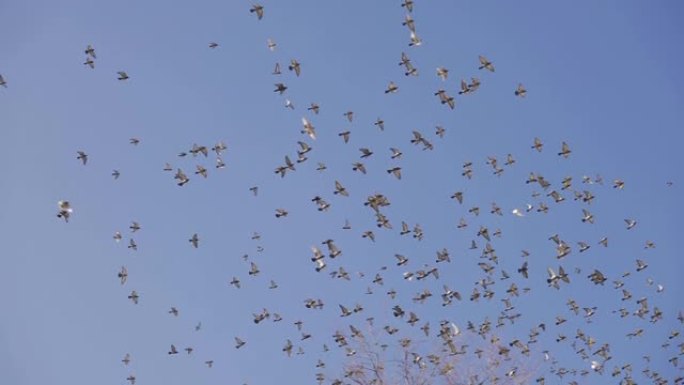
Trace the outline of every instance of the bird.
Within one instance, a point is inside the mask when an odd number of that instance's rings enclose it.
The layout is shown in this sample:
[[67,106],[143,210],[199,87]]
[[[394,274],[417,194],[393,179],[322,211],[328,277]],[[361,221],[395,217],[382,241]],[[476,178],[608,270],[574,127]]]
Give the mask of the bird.
[[288,68],[290,71],[294,71],[297,77],[300,76],[301,69],[301,65],[300,64],[296,59],[292,59],[290,64],[288,67]]
[[353,162],[353,166],[352,170],[354,171],[358,171],[364,174],[367,172],[365,167],[363,163],[359,162],[355,162],[354,164]]
[[301,132],[309,136],[311,139],[315,140],[316,136],[315,129],[313,125],[309,120],[304,117],[303,116],[301,120],[302,122],[303,128]]
[[485,57],[481,55],[479,57],[480,66],[479,69],[486,69],[491,72],[495,72],[495,69],[492,63]]
[[386,170],[388,174],[393,174],[397,179],[401,179],[401,167],[394,167],[387,170]]
[[134,233],[139,230],[141,229],[141,228],[138,222],[134,221],[133,221],[131,225],[129,227],[130,231]]
[[175,307],[171,307],[169,311],[167,312],[170,314],[171,314],[176,317],[179,315],[179,311]]
[[87,57],[85,62],[83,64],[88,66],[92,69],[96,68],[95,67],[95,63],[92,57]]
[[276,90],[275,88],[274,92],[277,92],[282,95],[287,89],[288,88],[285,84],[281,83],[277,83],[275,84]]
[[412,12],[413,10],[413,0],[404,0],[402,4],[400,5],[403,7],[405,7],[408,12]]
[[178,180],[177,186],[182,186],[189,182],[190,179],[189,179],[183,171],[179,168],[178,167],[176,174],[174,175],[174,179]]
[[273,52],[275,49],[277,45],[271,38],[268,38],[267,41],[267,46],[269,50]]
[[238,349],[245,345],[247,343],[238,337],[234,337],[235,341],[235,348]]
[[396,93],[398,91],[398,87],[394,82],[390,81],[389,85],[387,87],[384,92],[386,94],[392,93]]
[[373,153],[370,149],[366,148],[361,148],[358,150],[362,153],[361,158],[366,158],[370,157]]
[[284,217],[288,215],[288,212],[286,210],[279,208],[280,209],[276,209],[276,213],[275,214],[276,218]]
[[200,175],[204,177],[205,178],[207,178],[207,172],[206,168],[201,165],[196,165],[196,168],[195,175]]
[[209,44],[209,48],[214,49],[218,47],[219,45],[218,43],[214,42],[210,42]]
[[420,46],[422,43],[422,41],[418,36],[415,31],[410,31],[410,41],[409,46]]
[[113,170],[111,175],[113,176],[115,180],[119,178],[120,176],[120,172],[117,170]]
[[127,268],[124,266],[122,266],[118,274],[117,275],[120,280],[121,285],[123,285],[126,283],[128,275]]
[[248,274],[250,275],[254,275],[254,276],[258,275],[261,271],[259,270],[259,266],[257,266],[257,264],[253,262],[250,262],[249,270]]
[[335,191],[333,192],[336,196],[338,194],[342,196],[348,197],[350,195],[349,194],[346,189],[340,182],[336,180],[335,183]]
[[84,51],[86,55],[95,59],[96,57],[95,49],[89,44]]
[[7,88],[7,84],[6,81],[0,73],[0,86],[5,87],[3,88]]
[[403,20],[402,25],[407,27],[410,31],[414,31],[415,33],[415,23],[410,13],[408,14],[406,14],[405,17],[404,22]]
[[127,80],[129,79],[129,75],[124,71],[119,71],[116,73],[120,76],[118,76],[118,80],[123,81]]
[[520,83],[519,83],[514,93],[516,97],[517,96],[523,98],[527,95],[527,91],[524,86]]
[[131,357],[129,353],[126,353],[124,357],[121,361],[124,365],[128,365],[131,361]]
[[536,150],[539,152],[541,152],[543,147],[543,143],[542,142],[539,138],[535,137],[534,140],[534,142],[531,148]]
[[405,69],[405,76],[409,76],[410,75],[414,76],[418,76],[418,71],[413,65],[411,62],[410,58],[403,51],[401,55],[401,60],[399,63],[400,66],[404,65]]
[[441,80],[446,81],[448,77],[449,70],[443,67],[438,67],[436,70],[437,75]]
[[88,155],[83,151],[77,151],[78,156],[77,157],[78,160],[81,160],[82,164],[85,165],[87,164],[88,159]]
[[567,143],[566,142],[562,142],[562,148],[558,155],[564,157],[564,158],[568,158],[571,152],[571,151]]
[[139,297],[138,293],[134,290],[129,294],[128,299],[129,299],[135,304],[137,305],[139,302]]
[[199,240],[198,234],[196,233],[195,232],[189,240],[188,240],[192,245],[194,248],[198,248]]
[[441,104],[447,104],[453,110],[455,106],[455,102],[453,97],[448,95],[445,90],[441,89],[438,90],[438,91],[433,94],[437,96],[438,96],[440,100]]
[[250,9],[250,13],[255,13],[257,16],[258,20],[260,20],[263,18],[264,12],[264,8],[262,5],[258,4],[253,4],[251,8]]
[[290,357],[292,352],[293,346],[291,340],[287,339],[285,346],[282,349],[283,353],[284,352]]
[[319,113],[320,107],[317,103],[312,103],[309,105],[311,106],[306,109],[313,112],[317,115]]
[[345,143],[348,143],[350,136],[350,131],[346,131],[339,133],[338,136],[342,137]]
[[73,210],[69,201],[64,200],[60,200],[59,202],[58,200],[58,206],[59,210],[57,216],[58,218],[62,218],[68,223]]
[[178,352],[175,346],[176,345],[171,344],[170,349],[168,353],[170,355],[178,354]]

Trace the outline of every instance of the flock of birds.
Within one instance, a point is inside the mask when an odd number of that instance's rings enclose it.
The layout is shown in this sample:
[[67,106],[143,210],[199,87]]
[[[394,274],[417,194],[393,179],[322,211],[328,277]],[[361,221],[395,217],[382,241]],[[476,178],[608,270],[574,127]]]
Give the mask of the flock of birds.
[[[475,360],[486,360],[495,370],[469,374],[456,383],[469,384],[526,383],[545,384],[552,376],[579,385],[583,377],[593,373],[607,376],[621,384],[636,384],[635,375],[639,370],[645,379],[656,385],[684,384],[679,358],[684,352],[684,345],[679,330],[671,330],[661,347],[673,371],[664,374],[650,369],[651,356],[644,354],[644,362],[618,362],[609,342],[578,327],[576,331],[567,330],[564,325],[574,318],[590,324],[598,312],[611,313],[617,323],[621,319],[638,319],[639,326],[624,336],[630,339],[641,337],[667,317],[676,317],[681,325],[684,315],[665,314],[658,306],[659,298],[634,296],[632,292],[642,289],[635,278],[649,269],[646,257],[636,258],[622,276],[610,276],[596,268],[568,268],[566,262],[571,254],[587,254],[609,247],[609,236],[601,236],[591,240],[567,240],[560,233],[548,236],[550,251],[556,259],[542,267],[544,260],[532,261],[529,250],[523,250],[515,270],[506,270],[501,262],[512,258],[497,250],[497,240],[505,235],[503,231],[487,224],[482,214],[522,217],[552,212],[553,204],[577,205],[576,222],[590,226],[596,221],[592,211],[599,195],[610,190],[617,192],[625,188],[625,182],[617,178],[608,185],[600,176],[575,178],[568,176],[559,181],[549,181],[541,173],[531,172],[524,183],[532,188],[532,203],[508,211],[493,202],[489,210],[467,204],[475,199],[464,190],[445,192],[464,213],[457,226],[458,231],[469,232],[471,239],[461,250],[438,249],[433,263],[421,265],[398,250],[392,261],[375,272],[350,272],[341,264],[345,259],[344,247],[333,239],[313,240],[309,246],[311,269],[335,279],[368,281],[363,295],[375,293],[389,276],[398,276],[407,282],[420,282],[423,286],[417,294],[406,297],[407,290],[391,289],[385,293],[388,309],[368,309],[360,300],[335,306],[341,318],[352,317],[362,312],[368,315],[364,322],[349,324],[349,330],[332,330],[315,363],[315,381],[337,385],[352,383],[381,384],[357,366],[347,366],[341,375],[326,376],[323,355],[336,347],[350,360],[362,350],[358,347],[372,338],[366,330],[378,330],[390,338],[381,348],[396,347],[405,352],[418,370],[432,368],[440,376],[447,377],[460,370],[453,360],[467,355]],[[543,280],[560,295],[568,285],[612,286],[619,307],[612,309],[596,308],[590,300],[566,298],[567,312],[541,320],[528,320],[516,309],[516,303],[531,295],[528,280]],[[359,236],[371,242],[379,241],[378,232],[389,231],[421,241],[426,236],[420,224],[391,220],[386,211],[392,200],[381,193],[373,193],[358,205],[375,219],[376,228],[363,230]],[[438,299],[444,308],[463,302],[478,303],[495,308],[490,315],[479,321],[436,320],[428,313],[406,308],[395,298],[404,296],[418,305]],[[313,153],[318,134],[311,117],[301,117],[302,140],[296,142],[296,156],[286,155],[273,172],[281,178],[303,167]],[[444,280],[444,271],[456,254],[474,253],[481,275],[467,279],[476,283],[466,291],[453,289]],[[216,172],[226,167],[222,155],[229,148],[222,140],[211,146],[194,144],[177,157],[188,159],[213,156]],[[180,189],[213,171],[200,164],[189,170],[166,163],[163,169]],[[536,351],[537,342],[546,335],[560,346],[568,347],[586,366],[570,368],[558,361],[553,350]],[[304,344],[313,336],[305,330],[303,321],[293,322],[301,338],[284,338],[281,349],[286,356],[304,354]],[[447,129],[437,125],[434,137],[415,130],[405,142],[424,150],[434,150],[434,141],[444,137]],[[413,16],[413,1],[407,0],[400,5],[407,11],[403,24],[409,31],[409,48],[422,45]],[[507,154],[501,163],[494,155],[486,157],[486,165],[496,177],[517,164],[513,154]],[[134,235],[143,228],[135,221],[130,224],[128,238],[118,231],[113,235],[114,242],[124,242],[132,252],[138,248]],[[392,144],[387,155],[396,165],[385,170],[387,174],[402,180],[400,145]],[[361,147],[359,159],[352,162],[352,170],[361,174],[371,173],[364,162],[377,154],[369,148]],[[255,324],[284,321],[280,313],[264,309],[252,314],[251,321]],[[527,335],[500,339],[500,329],[531,321]],[[405,77],[419,76],[419,70],[406,52],[401,52],[399,64]],[[335,199],[348,199],[353,194],[340,179],[333,179],[329,191]],[[460,81],[459,98],[476,93],[482,84],[478,77]],[[414,325],[421,325],[419,334],[439,342],[439,349],[425,352],[416,341]],[[433,92],[440,104],[453,109],[457,106],[454,92],[441,88]],[[57,216],[67,223],[75,213],[71,201],[59,200]],[[310,199],[317,211],[328,212],[332,201],[319,192]],[[524,360],[542,362],[549,372],[535,372],[522,377]],[[495,64],[482,54],[473,69],[495,73]],[[476,163],[468,161],[462,165],[461,175],[466,183],[474,178]],[[561,142],[551,155],[566,159],[574,154],[567,142]],[[95,48],[88,44],[84,65],[94,70],[97,58]],[[324,298],[305,298],[302,305],[308,309],[324,309]],[[529,151],[548,154],[547,147],[540,138],[531,138]],[[192,354],[194,349],[169,343],[167,355]],[[261,270],[257,261],[245,254],[244,259],[249,262],[248,276],[258,276]],[[297,77],[304,76],[303,65],[293,58],[287,68]],[[265,7],[256,3],[248,10],[260,21],[265,15]],[[128,269],[123,265],[116,274],[121,285],[128,285]],[[638,220],[624,217],[625,231],[637,232]],[[202,247],[201,235],[188,234],[188,244],[194,248]],[[654,296],[664,292],[665,287],[648,277],[645,285],[654,287]],[[377,326],[375,313],[391,313],[390,322]],[[487,348],[478,347],[463,336],[467,333],[480,337]],[[133,305],[139,305],[143,298],[133,289],[126,295]],[[289,210],[281,206],[273,211],[276,219],[286,220]],[[435,72],[438,78],[446,82],[451,71],[440,66]],[[278,81],[272,91],[285,96],[289,86]],[[233,276],[228,285],[240,290],[244,277]],[[397,93],[401,85],[393,81],[386,86],[385,94]],[[76,159],[87,167],[89,154],[78,149]],[[523,99],[528,93],[522,83],[511,94]],[[313,102],[306,110],[314,116],[320,114],[321,106]],[[240,349],[249,342],[236,335],[233,348]],[[350,140],[351,132],[347,130],[337,134],[346,145]],[[645,253],[657,247],[654,241],[643,240]],[[324,173],[327,167],[321,158],[314,170]],[[354,111],[346,111],[342,115],[351,124],[354,119]],[[126,71],[119,71],[117,79],[123,82],[130,79]],[[134,358],[126,352],[121,361],[126,367]],[[259,186],[248,186],[252,196],[258,198]],[[170,306],[169,316],[178,317],[181,310]],[[131,385],[136,385],[136,374],[130,373],[126,379]],[[209,369],[215,365],[215,360],[207,356],[204,362]],[[385,122],[378,118],[373,124],[382,132]],[[280,64],[276,63],[273,76],[281,76]],[[268,289],[277,289],[280,285],[271,279]],[[130,138],[130,145],[139,146],[140,138]],[[269,38],[268,49],[275,51],[277,45]],[[295,110],[293,102],[286,98],[285,107]],[[111,176],[117,180],[122,172],[113,169]],[[340,229],[353,230],[347,219]],[[259,242],[261,235],[255,231],[251,238]],[[7,81],[0,75],[0,86],[7,87]],[[209,48],[219,48],[219,43],[211,42]],[[194,330],[203,328],[200,322]]]

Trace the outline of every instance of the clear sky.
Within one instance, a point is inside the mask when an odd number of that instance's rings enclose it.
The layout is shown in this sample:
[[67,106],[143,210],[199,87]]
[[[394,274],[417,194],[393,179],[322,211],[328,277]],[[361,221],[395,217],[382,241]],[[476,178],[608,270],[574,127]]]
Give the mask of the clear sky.
[[[530,328],[543,322],[547,325],[530,357],[548,383],[617,384],[611,368],[631,363],[637,383],[648,383],[641,371],[647,367],[672,381],[683,372],[667,361],[677,355],[683,337],[667,340],[671,332],[680,330],[683,262],[677,247],[683,177],[678,151],[684,114],[684,54],[682,46],[684,7],[680,1],[416,1],[412,14],[423,45],[411,47],[400,1],[263,1],[265,17],[258,21],[248,1],[88,1],[0,0],[0,73],[8,86],[0,89],[0,161],[4,165],[0,196],[5,203],[0,218],[3,308],[0,318],[0,371],[2,384],[122,384],[132,372],[140,384],[231,384],[314,383],[317,359],[325,360],[326,383],[339,376],[346,354],[333,343],[332,334],[353,324],[371,331],[364,319],[374,317],[377,330],[389,324],[418,340],[420,325],[429,320],[434,334],[440,319],[449,319],[464,329],[467,322],[496,321],[511,281],[531,291],[512,301],[521,319],[494,332],[506,343],[516,338],[526,340]],[[578,327],[612,350],[606,374],[559,378],[548,371],[560,367],[592,370],[570,347]],[[468,301],[475,282],[486,276],[478,266],[485,241],[476,234],[481,225],[503,233],[491,242],[500,260],[494,272],[493,300]],[[320,273],[315,272],[310,247],[331,238],[343,252]],[[385,194],[392,204],[383,210],[394,229],[377,229],[373,211],[362,203],[375,192]],[[178,157],[195,143],[211,147],[220,140],[226,142],[225,169],[215,169],[215,154]],[[642,296],[665,314],[658,323],[612,313],[623,307],[634,313]],[[307,160],[283,178],[273,172],[288,156],[295,161],[298,140],[313,146]],[[562,264],[572,280],[557,290],[547,287],[547,268]],[[441,278],[407,282],[401,275],[425,266],[439,266]],[[422,317],[414,328],[391,314],[396,303]],[[571,297],[582,307],[598,307],[591,323],[567,310]],[[460,292],[464,299],[444,308],[439,297],[445,284]],[[556,233],[573,248],[570,255],[558,261],[551,236]],[[423,226],[424,240],[399,235],[402,221]],[[69,200],[75,208],[69,224],[56,217],[58,200]],[[471,95],[458,95],[460,79],[480,78],[481,87]],[[164,163],[183,169],[191,181],[179,188]],[[252,315],[266,308],[284,319],[253,324]],[[548,192],[526,181],[530,172],[542,174],[552,185]],[[435,146],[431,152],[410,144],[415,129]],[[420,74],[406,77],[399,62],[405,51]],[[590,190],[596,198],[590,205],[574,200],[572,190]],[[306,353],[288,358],[281,350],[288,338]],[[595,268],[607,275],[606,286],[595,286],[586,277]],[[338,303],[351,308],[362,303],[364,311],[341,319]],[[455,110],[439,103],[438,88],[455,97]],[[316,127],[316,141],[301,133],[303,116]],[[497,178],[485,161],[494,155],[505,171]],[[85,66],[87,44],[96,48],[95,69]],[[195,348],[192,354],[167,355],[169,345]],[[435,264],[436,250],[448,248],[452,262]],[[626,301],[611,281],[620,279],[634,297]],[[323,311],[304,308],[306,298],[322,298]],[[493,62],[496,72],[478,70],[480,54]],[[426,288],[434,295],[421,305],[410,299]],[[349,281],[329,277],[341,265],[352,275]],[[335,179],[349,189],[350,197],[333,195]],[[299,319],[312,338],[304,342],[293,323]],[[581,184],[584,176],[602,175],[605,184]],[[332,204],[327,212],[316,211],[315,195]],[[515,271],[527,259],[531,275],[526,281]],[[301,62],[301,77],[286,69],[292,58]],[[473,162],[473,179],[460,176],[464,162]],[[510,212],[529,203],[535,208],[522,218]],[[567,160],[557,155],[564,140],[573,150]],[[582,207],[594,214],[595,224],[582,223]],[[116,274],[125,265],[129,280],[121,287]],[[446,82],[435,76],[439,65],[450,70]],[[513,95],[519,82],[529,91],[524,99]],[[395,266],[397,252],[411,259],[404,267]],[[366,164],[366,176],[351,169],[357,160]],[[132,289],[141,294],[138,306],[126,299]],[[561,180],[571,175],[573,188],[561,192]],[[542,350],[549,350],[559,363],[543,362]],[[560,191],[566,200],[557,204],[546,193]],[[193,173],[199,163],[209,170],[207,179]],[[462,206],[449,198],[457,190],[465,194]],[[541,153],[530,148],[536,136],[545,144]],[[390,159],[390,146],[403,150],[401,159]],[[375,152],[369,159],[359,159],[361,146]],[[76,159],[78,150],[90,155],[86,166]],[[187,240],[196,232],[201,242],[195,250]],[[636,258],[648,262],[648,268],[636,273]],[[401,181],[385,170],[402,166]],[[306,109],[312,101],[321,105],[318,116]],[[391,80],[399,87],[395,94],[383,93]],[[248,275],[251,260],[260,267],[258,276]],[[273,91],[277,82],[289,87],[282,96]],[[592,248],[580,254],[576,242],[586,241]],[[502,208],[503,216],[490,214],[493,201]],[[645,335],[630,339],[625,335],[641,327]],[[228,284],[234,275],[243,283],[240,290]],[[287,209],[288,217],[275,219],[276,208]],[[627,231],[624,219],[637,219],[637,226]],[[133,235],[128,228],[133,220],[143,227]],[[542,201],[550,207],[546,215],[535,210]],[[130,237],[139,245],[136,252],[126,248]],[[382,286],[371,282],[378,272],[385,278]],[[447,130],[442,139],[434,134],[438,124]],[[615,178],[626,182],[622,190],[612,188]],[[383,132],[373,124],[380,116],[386,124]],[[352,131],[347,145],[337,133]],[[119,244],[111,238],[117,230],[125,237]],[[234,336],[248,342],[236,351]],[[394,301],[384,294],[392,288],[399,293]],[[117,71],[125,71],[130,79],[117,81]],[[375,243],[360,235],[373,229]],[[517,163],[502,166],[509,152]],[[180,311],[178,318],[167,313],[172,305]],[[266,46],[270,37],[277,45],[272,53]],[[271,75],[277,61],[283,74]],[[555,327],[556,315],[569,321]],[[398,337],[381,336],[394,346]],[[130,352],[129,367],[119,361]],[[597,244],[606,235],[609,248]],[[354,111],[352,123],[342,114]],[[460,217],[469,227],[457,229]],[[512,278],[499,280],[504,269]],[[347,218],[353,229],[341,229]],[[480,216],[467,212],[477,205]],[[259,186],[257,198],[248,189]],[[647,239],[657,247],[644,249]],[[479,249],[468,249],[474,238]]]

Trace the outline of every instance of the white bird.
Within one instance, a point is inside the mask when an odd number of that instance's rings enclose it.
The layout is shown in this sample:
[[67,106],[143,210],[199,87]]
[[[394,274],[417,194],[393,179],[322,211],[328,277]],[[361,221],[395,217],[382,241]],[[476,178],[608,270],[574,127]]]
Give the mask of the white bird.
[[307,120],[307,119],[303,117],[302,119],[303,129],[301,132],[307,134],[310,138],[315,140],[316,138],[315,129],[311,122]]

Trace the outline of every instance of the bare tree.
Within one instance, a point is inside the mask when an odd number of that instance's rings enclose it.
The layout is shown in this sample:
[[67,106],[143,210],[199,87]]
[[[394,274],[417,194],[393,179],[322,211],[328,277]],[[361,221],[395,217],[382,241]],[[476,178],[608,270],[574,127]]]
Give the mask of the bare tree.
[[491,384],[512,385],[534,383],[534,374],[538,372],[542,361],[531,357],[529,349],[515,349],[517,340],[505,344],[492,334],[479,338],[473,333],[467,335],[461,334],[458,328],[451,323],[443,322],[437,336],[413,340],[408,338],[383,343],[378,336],[377,331],[371,331],[368,336],[358,333],[350,340],[343,369],[343,378],[332,381],[334,385],[348,384],[367,385],[477,385]]

